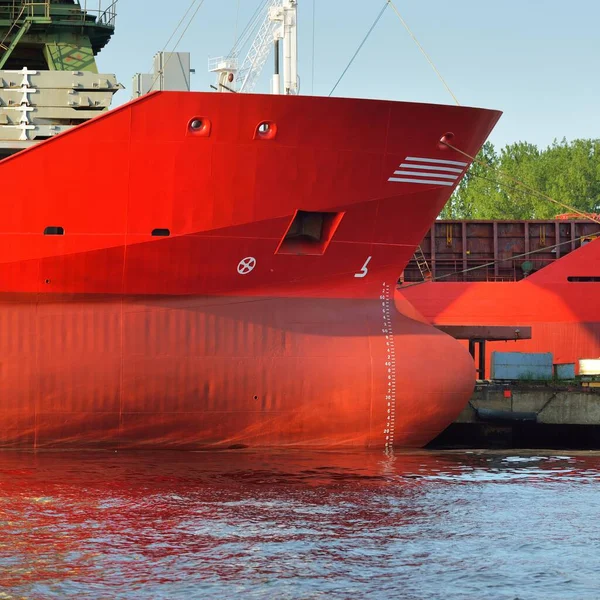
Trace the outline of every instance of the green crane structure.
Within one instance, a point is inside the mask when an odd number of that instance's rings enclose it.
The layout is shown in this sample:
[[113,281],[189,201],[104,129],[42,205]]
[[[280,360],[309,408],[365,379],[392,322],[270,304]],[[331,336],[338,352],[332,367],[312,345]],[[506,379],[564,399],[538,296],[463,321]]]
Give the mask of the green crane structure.
[[117,0],[0,0],[0,69],[15,70],[27,65],[31,69],[58,71],[85,71],[98,73],[95,57],[102,48],[107,44],[114,32]]

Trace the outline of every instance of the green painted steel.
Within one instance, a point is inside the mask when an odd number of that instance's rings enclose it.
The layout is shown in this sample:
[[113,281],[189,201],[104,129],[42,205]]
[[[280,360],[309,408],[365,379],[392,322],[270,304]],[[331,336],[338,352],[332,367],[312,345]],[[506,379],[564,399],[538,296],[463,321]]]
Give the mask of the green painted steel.
[[44,55],[48,64],[49,70],[66,71],[73,70],[97,73],[98,71],[91,45],[85,46],[80,37],[77,43],[69,43],[64,41],[47,43],[44,47]]
[[23,36],[29,29],[31,25],[31,21],[27,18],[23,23],[12,29],[16,29],[14,36],[10,44],[0,58],[0,69],[3,69],[5,64],[10,56],[21,40]]
[[108,42],[114,33],[116,14],[116,0],[105,2],[99,1],[90,2],[89,10],[87,0],[76,1],[72,0],[0,0],[0,68],[19,69],[26,65],[42,70],[79,71],[98,72],[94,58]]

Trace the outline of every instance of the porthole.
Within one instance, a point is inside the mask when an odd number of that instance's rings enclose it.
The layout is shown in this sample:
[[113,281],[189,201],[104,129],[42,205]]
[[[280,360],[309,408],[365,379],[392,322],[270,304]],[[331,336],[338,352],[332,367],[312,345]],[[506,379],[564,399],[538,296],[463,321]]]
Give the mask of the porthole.
[[188,133],[193,136],[208,137],[211,132],[211,122],[208,118],[204,117],[193,117],[188,124]]
[[277,125],[272,121],[261,121],[257,126],[255,132],[254,139],[272,139],[276,136],[277,132]]

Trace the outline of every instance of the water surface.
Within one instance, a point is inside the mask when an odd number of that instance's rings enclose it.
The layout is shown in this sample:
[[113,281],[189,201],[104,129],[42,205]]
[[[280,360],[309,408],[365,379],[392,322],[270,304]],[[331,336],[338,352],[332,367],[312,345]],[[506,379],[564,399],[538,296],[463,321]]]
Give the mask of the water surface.
[[215,453],[0,453],[0,598],[230,598],[340,598],[541,599],[580,600],[600,598],[600,456],[596,454],[422,452],[397,454],[280,451],[266,452],[244,450]]

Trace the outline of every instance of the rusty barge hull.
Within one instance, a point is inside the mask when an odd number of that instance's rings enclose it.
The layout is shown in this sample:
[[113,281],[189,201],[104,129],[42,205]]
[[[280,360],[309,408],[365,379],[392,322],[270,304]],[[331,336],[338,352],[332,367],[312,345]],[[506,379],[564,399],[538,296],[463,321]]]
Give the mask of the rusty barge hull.
[[[442,279],[434,282],[406,283],[401,289],[406,298],[419,310],[427,321],[437,326],[524,326],[531,327],[531,340],[487,343],[489,374],[489,354],[495,350],[506,352],[552,352],[555,363],[577,363],[581,358],[600,357],[600,236],[600,224],[587,221],[449,223],[448,227],[462,232],[459,254],[443,267],[437,262],[437,278],[444,268],[453,269],[472,264],[473,260],[491,262],[497,256],[502,261],[485,269],[456,275],[457,281]],[[540,239],[544,239],[548,252],[513,259],[509,256],[540,247]],[[446,243],[440,236],[446,229],[445,222],[436,222],[435,249]],[[464,249],[479,249],[480,257],[469,258]],[[530,261],[531,273],[525,277],[521,264]],[[467,237],[470,231],[489,233],[481,236]],[[557,243],[561,244],[560,251],[553,255],[550,250]],[[524,237],[519,233],[528,230],[531,237]],[[426,255],[431,247],[424,246]]]
[[[543,268],[580,247],[600,234],[600,223],[589,219],[571,219],[564,219],[519,221],[461,220],[439,220],[434,223],[421,242],[420,246],[433,278],[449,282],[486,281],[491,282],[517,281]],[[402,279],[406,283],[423,281],[423,277],[413,257],[404,271]]]

